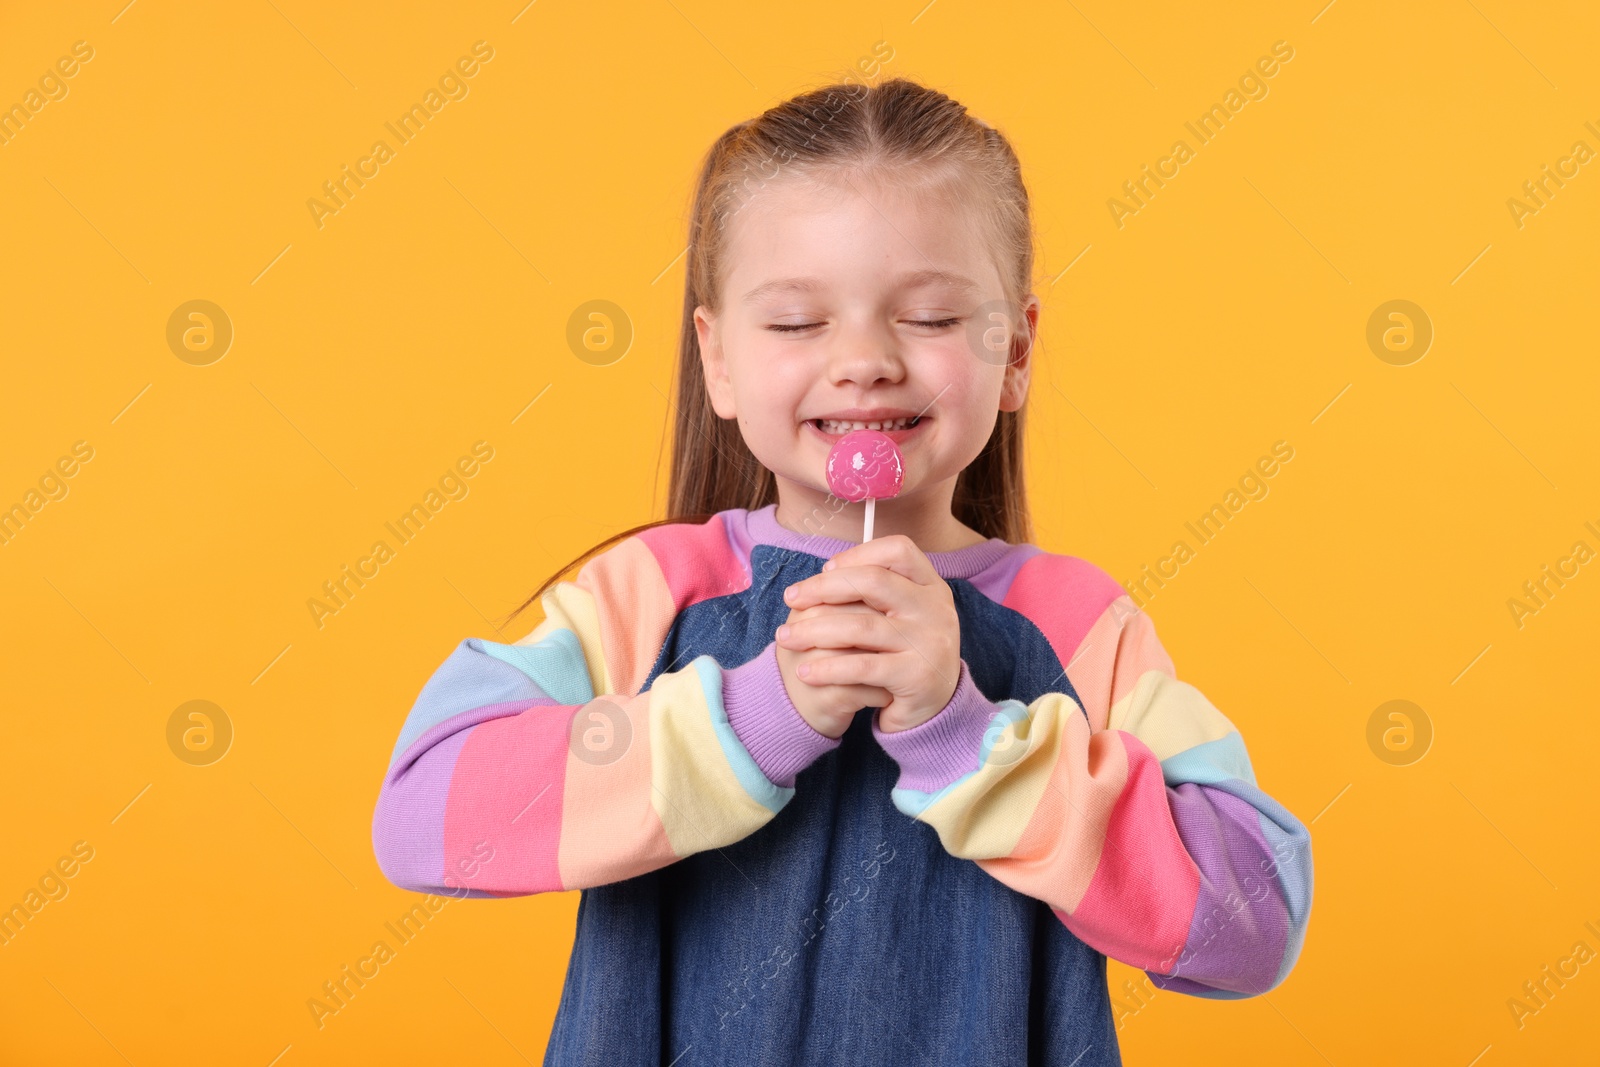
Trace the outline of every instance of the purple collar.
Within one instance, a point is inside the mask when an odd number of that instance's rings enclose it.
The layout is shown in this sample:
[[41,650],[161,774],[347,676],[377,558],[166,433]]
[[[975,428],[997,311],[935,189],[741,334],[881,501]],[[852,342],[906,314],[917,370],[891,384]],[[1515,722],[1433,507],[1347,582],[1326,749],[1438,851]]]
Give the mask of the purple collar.
[[[732,540],[745,542],[743,546],[747,552],[750,545],[760,544],[797,551],[828,558],[857,543],[831,537],[798,533],[785,528],[775,519],[776,503],[751,511],[735,509],[723,514]],[[997,537],[954,551],[927,553],[939,576],[949,579],[970,579],[995,565],[1018,547]]]

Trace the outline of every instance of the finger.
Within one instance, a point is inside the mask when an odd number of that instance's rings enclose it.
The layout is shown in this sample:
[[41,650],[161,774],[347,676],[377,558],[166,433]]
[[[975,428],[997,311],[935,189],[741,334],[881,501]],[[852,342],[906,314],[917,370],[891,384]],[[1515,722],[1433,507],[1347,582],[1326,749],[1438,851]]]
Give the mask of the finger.
[[895,672],[895,665],[888,655],[868,652],[854,655],[844,654],[810,660],[797,666],[797,675],[805,682],[814,686],[831,685],[863,685],[891,689],[888,683]]
[[880,708],[887,706],[894,698],[888,690],[873,686],[852,685],[834,687],[840,696],[842,702],[847,702],[858,709],[867,707]]
[[883,614],[873,611],[864,612],[842,611],[812,617],[780,626],[775,636],[776,644],[797,651],[814,648],[837,649],[858,649],[870,651],[905,651],[908,642]]
[[785,592],[785,602],[792,608],[801,608],[821,603],[838,604],[861,602],[878,611],[904,614],[921,586],[900,574],[877,565],[864,565],[839,568],[809,577],[793,584]]
[[808,607],[791,609],[790,613],[785,622],[790,623],[804,619],[853,612],[860,613],[883,614],[858,601],[845,604],[815,604]]
[[941,579],[926,554],[906,535],[896,534],[876,538],[871,541],[855,545],[833,556],[824,566],[826,572],[845,566],[876,565],[896,572],[918,584],[930,584]]

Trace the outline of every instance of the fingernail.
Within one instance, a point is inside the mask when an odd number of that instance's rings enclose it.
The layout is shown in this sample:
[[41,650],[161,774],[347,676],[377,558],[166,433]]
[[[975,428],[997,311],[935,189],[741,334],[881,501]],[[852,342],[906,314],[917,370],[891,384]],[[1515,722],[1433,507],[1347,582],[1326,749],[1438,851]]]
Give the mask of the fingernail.
[[809,676],[810,668],[810,663],[800,664],[796,669],[798,676],[802,678],[805,678]]
[[833,569],[835,565],[834,561],[830,559],[822,566],[821,571],[827,571]]
[[794,587],[791,586],[786,588],[783,595],[786,602],[793,599],[795,592]]
[[781,626],[776,630],[776,635],[779,640],[783,640],[788,638],[790,630],[789,626],[786,624]]

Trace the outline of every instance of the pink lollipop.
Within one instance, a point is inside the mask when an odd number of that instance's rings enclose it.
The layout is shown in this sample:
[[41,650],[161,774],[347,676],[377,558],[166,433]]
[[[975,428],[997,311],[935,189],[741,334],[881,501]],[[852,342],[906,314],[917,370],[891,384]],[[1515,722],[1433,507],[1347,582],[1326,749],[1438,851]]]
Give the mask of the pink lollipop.
[[851,502],[866,500],[863,543],[872,539],[875,499],[886,499],[899,495],[903,479],[903,460],[897,445],[888,435],[878,430],[862,429],[848,432],[833,445],[827,460],[826,477],[831,493]]

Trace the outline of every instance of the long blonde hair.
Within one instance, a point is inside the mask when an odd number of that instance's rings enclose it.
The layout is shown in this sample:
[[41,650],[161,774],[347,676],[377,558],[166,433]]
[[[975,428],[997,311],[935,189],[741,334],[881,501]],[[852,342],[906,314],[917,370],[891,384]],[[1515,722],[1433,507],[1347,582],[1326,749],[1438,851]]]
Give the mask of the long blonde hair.
[[[737,508],[755,510],[777,501],[775,478],[748,449],[735,421],[717,417],[707,393],[694,315],[698,305],[717,311],[731,217],[765,184],[785,176],[836,168],[888,174],[903,182],[908,176],[953,178],[973,195],[970,205],[985,213],[1007,301],[1018,312],[1032,287],[1035,243],[1029,200],[1015,152],[1003,134],[969,115],[963,105],[942,93],[901,77],[874,86],[841,82],[801,94],[723,132],[704,157],[691,210],[685,286],[677,368],[667,517],[628,529],[597,544],[551,576],[504,621],[509,622],[543,595],[561,576],[599,552],[643,530],[669,523],[704,522],[719,511]],[[951,504],[955,518],[978,532],[1016,544],[1032,540],[1023,476],[1023,409],[999,412],[991,437],[975,460],[958,476]]]

